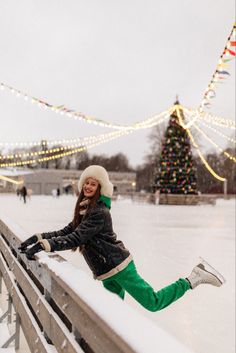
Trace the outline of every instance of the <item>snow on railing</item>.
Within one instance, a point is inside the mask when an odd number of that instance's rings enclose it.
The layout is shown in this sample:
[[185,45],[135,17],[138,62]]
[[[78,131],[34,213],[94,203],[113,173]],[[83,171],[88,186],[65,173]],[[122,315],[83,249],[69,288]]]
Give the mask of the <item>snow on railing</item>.
[[93,280],[83,272],[66,261],[56,253],[48,254],[42,252],[37,255],[37,261],[28,261],[24,255],[19,253],[17,249],[21,241],[28,237],[24,231],[4,217],[0,222],[0,277],[2,276],[21,324],[25,336],[31,351],[35,353],[53,352],[70,353],[82,352],[111,353],[191,353],[188,349],[173,337],[155,325],[148,319],[143,316],[117,297],[102,288],[99,282]]

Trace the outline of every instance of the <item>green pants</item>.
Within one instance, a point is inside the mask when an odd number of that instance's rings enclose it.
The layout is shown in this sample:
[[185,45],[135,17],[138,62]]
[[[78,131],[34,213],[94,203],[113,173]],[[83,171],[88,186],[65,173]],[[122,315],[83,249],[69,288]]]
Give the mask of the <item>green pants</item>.
[[162,309],[166,307],[184,295],[185,292],[190,289],[190,285],[187,280],[182,278],[175,282],[156,292],[153,289],[145,280],[141,278],[136,269],[135,265],[132,260],[127,267],[113,276],[106,279],[102,281],[105,288],[112,292],[116,294],[123,299],[126,291],[138,302],[144,307],[148,310],[154,312]]

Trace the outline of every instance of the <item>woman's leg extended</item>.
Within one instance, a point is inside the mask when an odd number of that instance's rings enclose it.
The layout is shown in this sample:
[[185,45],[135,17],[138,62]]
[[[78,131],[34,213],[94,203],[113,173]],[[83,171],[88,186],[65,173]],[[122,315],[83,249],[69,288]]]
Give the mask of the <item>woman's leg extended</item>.
[[125,293],[124,289],[114,280],[112,280],[108,278],[108,279],[102,281],[105,288],[113,293],[115,293],[122,299],[124,299]]
[[184,295],[187,290],[190,289],[190,285],[187,280],[181,279],[171,284],[156,292],[138,273],[133,262],[131,262],[125,269],[114,276],[117,283],[133,297],[137,301],[143,306],[147,309],[154,312],[162,309],[166,307]]

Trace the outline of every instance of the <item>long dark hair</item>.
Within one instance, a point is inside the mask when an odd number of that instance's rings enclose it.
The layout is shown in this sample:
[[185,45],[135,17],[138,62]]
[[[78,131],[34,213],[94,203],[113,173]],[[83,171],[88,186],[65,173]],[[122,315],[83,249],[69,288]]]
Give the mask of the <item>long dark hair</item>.
[[101,187],[99,183],[97,190],[92,198],[90,198],[90,203],[88,204],[88,208],[86,214],[84,216],[80,214],[80,204],[81,202],[85,197],[83,190],[83,188],[81,191],[78,197],[75,208],[74,212],[74,216],[72,222],[72,224],[74,229],[78,227],[81,222],[83,218],[87,217],[91,211],[91,210],[95,205],[99,199]]

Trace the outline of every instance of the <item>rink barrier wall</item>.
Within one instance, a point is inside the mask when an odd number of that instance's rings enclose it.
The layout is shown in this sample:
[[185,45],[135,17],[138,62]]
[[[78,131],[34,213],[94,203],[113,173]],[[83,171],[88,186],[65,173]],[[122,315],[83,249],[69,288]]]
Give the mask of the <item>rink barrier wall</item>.
[[162,205],[195,205],[208,204],[215,205],[216,203],[216,196],[210,195],[194,195],[188,194],[190,195],[172,194],[160,194],[159,199],[159,204]]
[[[139,314],[118,298],[112,296],[104,291],[104,302],[107,294],[111,302],[111,311],[118,303],[122,308],[126,319],[115,332],[114,327],[117,327],[117,322],[120,318],[117,313],[112,311],[108,322],[99,316],[99,312],[84,301],[70,285],[50,268],[50,261],[56,261],[59,267],[68,262],[57,254],[45,255],[49,261],[42,263],[38,261],[28,261],[24,255],[18,253],[18,247],[21,241],[16,234],[17,227],[12,226],[12,221],[8,227],[8,220],[0,220],[0,282],[2,277],[12,302],[31,352],[38,353],[78,353],[82,352],[91,353],[171,353],[191,353],[188,349],[174,338],[154,325],[151,321]],[[134,321],[136,333],[132,333]],[[102,293],[94,293],[95,298]],[[160,341],[164,341],[166,343],[160,345]],[[87,281],[94,281],[88,277]],[[132,336],[135,335],[135,342]]]

